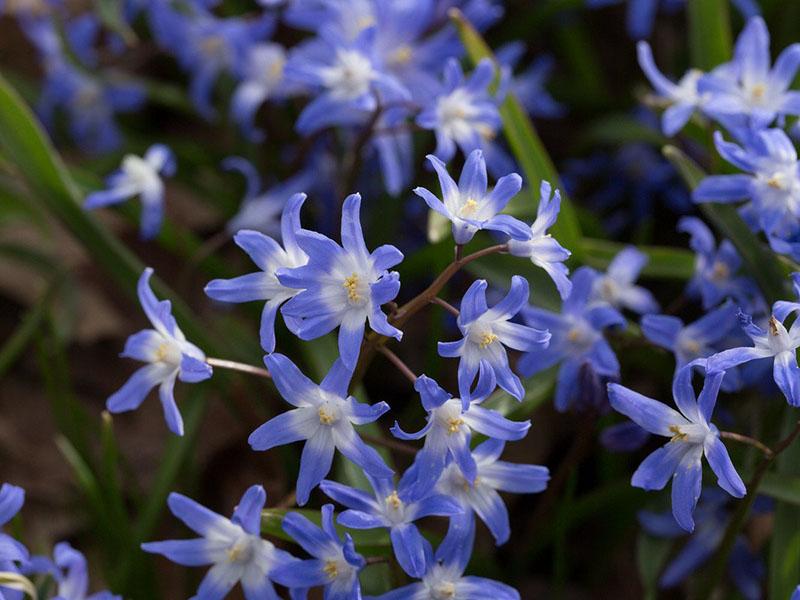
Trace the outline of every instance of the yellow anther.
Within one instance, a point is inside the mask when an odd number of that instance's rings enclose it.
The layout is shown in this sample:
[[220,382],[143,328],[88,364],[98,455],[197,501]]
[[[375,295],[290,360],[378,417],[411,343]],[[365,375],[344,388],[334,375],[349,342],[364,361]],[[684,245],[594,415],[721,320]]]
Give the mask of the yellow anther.
[[782,184],[780,179],[778,176],[774,176],[767,180],[767,185],[775,189],[780,189],[782,188]]
[[474,214],[477,210],[479,205],[477,201],[470,197],[465,203],[460,212],[461,216],[468,217]]
[[375,20],[373,16],[369,15],[364,15],[358,19],[356,24],[359,31],[361,31],[370,27],[375,24]]
[[240,541],[226,551],[229,562],[239,562],[248,560],[251,555],[251,546],[245,541]]
[[493,343],[498,340],[498,336],[492,333],[484,333],[481,338],[479,344],[479,348],[483,349],[487,347]]
[[494,129],[487,125],[483,124],[477,124],[476,128],[479,134],[484,140],[488,141],[492,141],[497,137],[497,133]]
[[699,343],[693,340],[687,340],[683,342],[683,347],[689,354],[699,354],[701,347]]
[[165,359],[169,351],[168,344],[165,342],[160,344],[156,350],[155,355],[155,361],[161,361]]
[[396,491],[393,491],[387,496],[385,501],[387,506],[395,510],[399,510],[403,504]]
[[670,425],[669,430],[673,435],[670,441],[674,442],[675,441],[682,441],[687,438],[687,434],[682,432],[681,432],[680,428],[676,425]]
[[274,60],[269,66],[267,73],[270,79],[278,79],[282,74],[284,70],[285,64],[285,60]]
[[773,314],[770,318],[769,323],[770,333],[774,336],[778,336],[779,334],[778,323]]
[[408,63],[411,59],[413,55],[412,50],[408,45],[403,45],[396,49],[391,55],[390,62],[396,65],[402,65]]
[[712,279],[717,281],[729,278],[730,270],[728,266],[724,263],[718,261],[714,263],[712,271]]
[[211,36],[201,41],[201,48],[203,53],[208,56],[213,56],[219,54],[224,49],[225,43],[222,37],[218,36]]
[[357,274],[354,273],[345,279],[342,285],[347,291],[349,301],[353,302],[357,302],[361,300],[361,296],[358,292],[359,278]]
[[763,84],[756,84],[751,90],[751,96],[753,100],[758,101],[762,100],[765,94],[766,90],[766,86]]
[[433,594],[433,598],[436,600],[451,600],[455,598],[456,593],[456,589],[455,585],[451,582],[441,582],[432,590]]
[[463,419],[459,417],[453,418],[448,419],[448,434],[454,434],[458,432],[460,428],[464,423]]
[[324,573],[331,579],[336,579],[339,574],[339,569],[337,561],[327,561],[323,568]]
[[574,328],[569,331],[567,335],[567,339],[571,342],[578,342],[581,337],[581,333],[579,329],[578,328]]
[[318,413],[319,419],[321,424],[325,425],[329,425],[333,424],[336,420],[335,416],[327,412],[323,406],[318,409]]

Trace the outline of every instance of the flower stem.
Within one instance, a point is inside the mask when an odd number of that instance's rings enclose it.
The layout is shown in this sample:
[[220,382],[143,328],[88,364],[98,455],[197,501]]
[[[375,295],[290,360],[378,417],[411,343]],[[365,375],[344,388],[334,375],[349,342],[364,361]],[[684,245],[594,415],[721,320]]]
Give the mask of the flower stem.
[[416,456],[417,452],[417,449],[410,445],[396,440],[384,437],[371,435],[363,432],[359,432],[363,440],[381,446],[412,456]]
[[697,598],[703,600],[707,600],[711,598],[726,569],[729,557],[739,533],[744,525],[750,509],[757,495],[759,486],[763,478],[776,458],[793,443],[800,433],[800,421],[798,421],[792,431],[771,450],[769,455],[764,456],[747,486],[747,494],[739,504],[728,525],[721,543],[712,562],[707,570],[708,574],[701,585]]
[[457,317],[460,315],[460,311],[443,299],[437,296],[436,296],[431,299],[431,303],[436,304],[442,307],[453,315]]
[[403,360],[385,346],[381,346],[377,349],[413,384],[416,382],[417,377],[409,367],[405,363]]
[[733,432],[723,431],[719,433],[721,438],[730,440],[749,445],[761,451],[765,457],[771,457],[773,454],[773,450],[758,440],[748,436]]
[[242,372],[258,376],[264,378],[271,378],[269,371],[263,368],[228,360],[208,357],[207,356],[206,361],[210,366]]

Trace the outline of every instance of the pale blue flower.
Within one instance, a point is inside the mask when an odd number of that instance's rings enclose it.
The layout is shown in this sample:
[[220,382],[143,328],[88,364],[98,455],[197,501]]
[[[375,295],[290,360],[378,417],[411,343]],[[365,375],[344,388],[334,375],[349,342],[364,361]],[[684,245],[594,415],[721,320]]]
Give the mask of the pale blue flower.
[[262,486],[254,485],[247,490],[239,502],[230,519],[208,509],[191,499],[178,493],[171,493],[168,499],[169,508],[174,515],[200,536],[192,539],[142,543],[142,549],[151,553],[161,554],[176,563],[186,566],[212,565],[202,581],[195,597],[199,599],[223,599],[236,584],[240,583],[248,600],[277,600],[281,597],[276,592],[272,582],[275,578],[275,572],[282,567],[298,565],[299,561],[286,552],[275,547],[272,543],[261,538],[261,514],[266,502],[266,494]]
[[137,288],[140,303],[153,328],[143,330],[129,337],[121,356],[149,363],[133,374],[123,387],[108,398],[106,406],[110,413],[119,413],[137,409],[154,387],[159,386],[159,397],[163,407],[165,419],[170,430],[177,435],[183,435],[183,421],[175,400],[173,392],[176,379],[189,383],[195,383],[210,378],[213,370],[205,361],[205,354],[196,346],[187,340],[171,313],[171,304],[169,300],[158,301],[151,289],[149,282],[154,270],[147,267],[140,277]]
[[89,577],[88,566],[85,556],[67,542],[60,542],[54,548],[53,561],[46,557],[38,556],[32,557],[30,563],[25,567],[26,572],[51,575],[56,583],[56,591],[53,600],[122,600],[122,597],[107,591],[98,592],[90,595],[88,591],[89,585]]
[[701,394],[696,398],[692,383],[692,366],[703,366],[705,359],[698,359],[685,367],[677,374],[673,383],[673,396],[679,411],[617,384],[610,384],[608,389],[611,406],[651,433],[669,438],[669,442],[649,455],[641,464],[632,477],[631,485],[648,490],[661,490],[672,479],[672,508],[675,519],[683,529],[690,532],[694,530],[693,512],[701,491],[702,459],[704,455],[717,478],[719,486],[731,495],[738,498],[745,496],[746,489],[732,462],[715,426],[710,422],[724,372],[708,371]]
[[142,204],[141,219],[141,237],[147,240],[157,235],[162,225],[164,210],[164,186],[163,177],[172,176],[176,169],[174,156],[168,146],[157,144],[150,147],[142,158],[131,153],[124,157],[120,169],[107,178],[108,189],[88,194],[83,207],[88,210],[120,203],[138,196]]
[[627,309],[640,314],[656,313],[660,307],[651,292],[640,286],[635,285],[636,280],[649,259],[645,254],[631,245],[622,250],[613,258],[604,274],[600,274],[593,282],[591,301],[601,301],[617,309]]
[[[524,352],[547,347],[551,335],[545,330],[539,330],[509,321],[529,302],[529,285],[526,279],[520,276],[513,276],[510,290],[507,295],[490,309],[486,301],[487,280],[478,280],[473,283],[463,297],[457,324],[464,338],[453,342],[438,342],[439,354],[444,357],[459,358],[458,377],[459,393],[463,401],[470,399],[472,384],[479,371],[486,376],[491,375],[500,387],[519,400],[524,397],[525,390],[519,378],[511,369],[505,347]],[[478,388],[484,387],[479,380]]]
[[347,393],[352,373],[341,359],[337,359],[319,386],[310,380],[286,357],[276,352],[265,357],[265,363],[280,394],[294,408],[271,419],[259,427],[249,436],[248,441],[253,449],[259,451],[298,441],[305,441],[300,463],[300,471],[297,483],[297,503],[302,506],[308,501],[311,490],[319,484],[331,469],[334,453],[336,449],[375,478],[391,477],[392,472],[377,452],[360,438],[354,427],[374,422],[390,408],[384,401],[371,405],[359,402]]

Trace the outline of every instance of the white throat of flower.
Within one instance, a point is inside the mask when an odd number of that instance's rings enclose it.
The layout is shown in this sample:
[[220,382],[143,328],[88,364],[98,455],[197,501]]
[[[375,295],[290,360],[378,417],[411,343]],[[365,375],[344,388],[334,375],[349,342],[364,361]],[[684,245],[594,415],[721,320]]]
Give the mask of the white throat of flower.
[[321,76],[324,84],[335,98],[346,100],[353,99],[368,93],[375,73],[370,60],[362,54],[354,50],[343,50],[339,49],[334,64],[321,70]]
[[128,154],[123,158],[121,168],[129,182],[136,187],[140,191],[152,189],[161,185],[161,182],[158,173],[147,161],[140,157],[132,154]]

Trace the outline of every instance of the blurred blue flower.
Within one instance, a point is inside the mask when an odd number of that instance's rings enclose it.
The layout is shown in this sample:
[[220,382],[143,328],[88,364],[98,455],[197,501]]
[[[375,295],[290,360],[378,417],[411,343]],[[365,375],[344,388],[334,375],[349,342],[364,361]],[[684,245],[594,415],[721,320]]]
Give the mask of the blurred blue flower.
[[560,208],[561,197],[557,189],[551,197],[551,184],[543,180],[540,187],[540,197],[537,210],[537,218],[531,226],[530,240],[518,240],[512,239],[508,241],[508,250],[510,255],[529,258],[533,264],[545,270],[553,281],[562,299],[567,298],[571,294],[572,284],[568,276],[569,270],[563,263],[570,257],[571,252],[563,247],[547,231],[556,221]]
[[743,147],[724,140],[720,132],[715,132],[715,144],[722,158],[748,174],[714,175],[708,176],[701,181],[693,192],[693,201],[698,202],[732,203],[747,200],[739,209],[741,215],[754,231],[763,231],[775,251],[786,251],[785,240],[790,240],[789,247],[794,258],[800,257],[800,246],[792,240],[800,233],[800,206],[797,199],[800,195],[800,165],[794,145],[782,129],[769,129],[752,133]]
[[461,66],[456,59],[449,59],[445,65],[444,72],[444,85],[441,93],[431,99],[415,120],[420,127],[435,131],[437,145],[434,154],[443,162],[449,162],[455,155],[458,146],[466,156],[476,149],[483,149],[489,160],[489,168],[494,172],[490,149],[494,143],[493,139],[501,125],[501,121],[496,100],[490,95],[489,86],[495,76],[495,69],[491,60],[483,59],[477,66],[469,78],[465,79]]
[[[679,318],[671,315],[645,315],[641,322],[642,333],[651,342],[674,353],[676,364],[676,372],[685,365],[697,358],[706,358],[715,353],[726,348],[725,341],[730,339],[738,323],[736,316],[738,309],[730,300],[720,306],[711,310],[688,326]],[[721,386],[724,391],[734,391],[740,388],[742,383],[737,370],[733,369],[727,370]]]
[[[21,509],[25,500],[25,491],[21,488],[8,483],[3,483],[0,487],[0,572],[18,573],[18,565],[29,561],[29,553],[26,547],[9,535],[2,532],[1,528],[14,518]],[[0,583],[0,598],[7,600],[22,600],[22,593],[4,586]]]
[[103,591],[88,595],[89,577],[87,561],[84,555],[73,547],[67,542],[60,542],[55,546],[53,560],[43,556],[34,556],[25,568],[25,572],[51,575],[57,584],[54,600],[122,600],[122,597],[107,591]]
[[416,475],[413,469],[408,469],[396,486],[392,479],[379,479],[367,475],[374,495],[333,481],[324,480],[319,487],[328,496],[348,508],[337,519],[339,524],[351,529],[361,529],[388,528],[395,557],[403,570],[412,577],[421,577],[427,569],[424,547],[425,541],[413,521],[431,516],[448,517],[462,513],[462,509],[458,502],[446,495],[433,494],[431,489],[421,494],[415,484]]
[[583,267],[577,270],[572,278],[572,292],[563,302],[561,314],[536,307],[527,307],[522,314],[526,324],[537,329],[546,329],[552,334],[548,348],[525,353],[516,365],[520,374],[527,377],[556,365],[560,364],[554,403],[557,410],[565,411],[581,400],[581,394],[589,394],[593,391],[585,388],[581,373],[586,367],[600,377],[618,378],[620,366],[615,354],[603,336],[603,330],[609,327],[626,326],[625,318],[615,309],[604,303],[590,303],[593,287],[598,275],[591,268]]
[[268,353],[275,350],[275,318],[279,307],[286,301],[299,293],[299,290],[283,286],[278,280],[276,273],[279,269],[299,267],[307,263],[308,257],[299,246],[294,234],[300,230],[300,211],[306,195],[298,193],[292,196],[286,204],[281,221],[283,248],[273,239],[259,232],[250,230],[241,230],[233,236],[236,244],[243,249],[258,267],[260,271],[229,279],[214,279],[205,286],[205,293],[213,299],[224,302],[248,302],[258,300],[267,300],[262,312],[260,331],[260,339],[262,347]]
[[390,324],[380,307],[395,298],[400,288],[399,273],[386,270],[404,260],[402,253],[392,245],[380,246],[371,253],[367,250],[360,221],[361,196],[354,193],[345,199],[342,210],[341,232],[342,246],[325,236],[302,228],[296,232],[297,245],[310,257],[307,265],[291,269],[279,269],[277,273],[278,281],[286,287],[303,290],[284,305],[281,309],[290,330],[303,340],[316,339],[339,326],[338,347],[343,364],[352,370],[357,362],[367,319],[373,330],[382,335],[401,339],[403,333]]
[[433,155],[426,156],[437,173],[442,193],[441,200],[426,188],[418,187],[414,189],[414,193],[421,197],[429,207],[452,222],[452,232],[456,244],[461,245],[468,243],[477,231],[485,229],[504,233],[517,240],[528,240],[531,236],[530,226],[509,215],[499,214],[522,187],[522,179],[518,174],[512,173],[501,177],[492,191],[487,193],[487,179],[486,164],[483,153],[480,149],[470,151],[457,184],[449,174],[444,163]]
[[800,43],[792,44],[781,53],[772,67],[769,47],[770,37],[764,20],[760,17],[752,17],[736,40],[733,60],[717,67],[698,81],[698,91],[707,97],[704,102],[704,111],[715,117],[744,118],[750,127],[758,129],[768,126],[778,117],[790,115],[800,115],[800,91],[788,91],[800,66]]
[[[527,494],[540,492],[546,489],[550,476],[547,467],[535,465],[517,464],[499,460],[504,448],[505,442],[497,439],[489,439],[478,445],[472,452],[477,468],[474,483],[470,483],[463,475],[455,463],[451,462],[444,470],[436,487],[439,492],[453,498],[463,506],[465,514],[452,516],[453,520],[473,519],[475,514],[486,524],[498,545],[504,544],[508,540],[511,531],[508,511],[498,491]],[[455,523],[453,527],[464,527],[464,523]]]
[[118,413],[137,409],[155,386],[159,385],[159,397],[163,407],[165,419],[170,430],[177,435],[183,435],[183,421],[175,400],[173,392],[176,379],[189,383],[196,383],[212,377],[212,369],[205,361],[205,354],[196,346],[187,340],[171,313],[170,300],[158,301],[150,287],[150,280],[154,269],[146,268],[139,279],[137,289],[140,303],[153,328],[143,330],[129,337],[121,356],[149,363],[136,371],[122,387],[108,398],[106,406],[110,413]]
[[261,485],[253,485],[246,491],[229,519],[206,508],[188,497],[173,492],[169,495],[168,504],[172,513],[200,536],[199,538],[142,543],[142,549],[147,552],[160,554],[181,565],[188,566],[213,565],[203,579],[197,592],[196,598],[224,598],[239,581],[247,598],[279,599],[273,584],[277,570],[287,566],[297,566],[301,563],[285,551],[276,548],[272,543],[261,538],[261,516],[266,500],[266,493]]
[[463,399],[453,398],[432,379],[424,375],[417,378],[415,388],[420,395],[423,408],[428,412],[426,425],[417,433],[405,433],[396,422],[391,430],[394,436],[406,440],[425,439],[424,445],[415,458],[415,467],[417,475],[416,487],[417,493],[426,493],[437,483],[448,462],[452,459],[467,481],[474,483],[477,473],[477,465],[470,451],[470,443],[473,431],[494,439],[506,440],[518,440],[524,438],[530,427],[530,420],[518,422],[507,419],[495,410],[484,408],[478,404],[496,387],[492,372],[480,373],[478,386],[473,395],[475,399],[470,403],[465,403]]
[[500,97],[506,93],[512,93],[530,115],[540,118],[557,118],[563,116],[566,112],[566,108],[555,100],[545,88],[547,81],[551,75],[554,67],[554,60],[550,55],[541,56],[534,60],[529,67],[517,74],[513,73],[524,54],[526,49],[525,43],[521,41],[506,44],[496,50],[495,55],[501,66],[501,88]]
[[647,490],[661,490],[672,478],[672,512],[679,526],[690,533],[695,527],[693,512],[701,492],[702,464],[701,458],[705,456],[721,487],[732,496],[739,498],[745,495],[746,489],[732,462],[715,426],[710,422],[724,372],[708,370],[701,394],[696,398],[692,383],[692,367],[704,365],[705,359],[697,359],[679,371],[673,382],[673,398],[680,412],[662,403],[637,393],[618,384],[610,384],[608,389],[611,406],[651,433],[670,438],[669,442],[649,455],[640,465],[631,480],[631,485]]
[[752,279],[740,274],[742,260],[733,244],[725,238],[718,246],[710,229],[697,217],[684,217],[678,223],[678,230],[690,234],[690,247],[696,254],[694,274],[687,285],[687,293],[692,297],[701,299],[703,310],[709,310],[730,297],[743,310],[759,314],[766,308]]
[[590,302],[597,301],[603,302],[616,309],[621,309],[625,308],[639,314],[656,313],[659,309],[659,305],[650,291],[634,283],[650,258],[633,246],[628,246],[619,252],[611,261],[605,273],[597,276],[594,280]]
[[322,506],[322,529],[297,512],[289,512],[283,519],[282,526],[285,532],[313,557],[277,568],[273,574],[276,581],[290,588],[306,588],[323,586],[325,600],[348,600],[361,598],[360,584],[358,574],[366,564],[365,559],[357,553],[351,536],[345,533],[343,541],[336,530],[334,523],[334,511],[332,503]]
[[253,449],[259,451],[298,441],[305,441],[300,463],[300,471],[297,483],[297,503],[302,506],[308,501],[311,490],[317,486],[330,471],[335,449],[375,478],[389,478],[393,474],[377,452],[360,438],[353,426],[374,422],[390,408],[384,401],[371,405],[359,402],[347,393],[352,373],[338,358],[319,386],[302,374],[295,364],[284,355],[273,353],[265,357],[265,363],[281,396],[295,408],[272,418],[249,435],[248,442]]
[[91,210],[105,206],[121,203],[138,196],[142,204],[141,219],[141,235],[143,239],[151,239],[159,233],[163,221],[164,205],[164,184],[162,178],[172,176],[176,169],[175,159],[171,150],[163,144],[155,144],[148,149],[143,157],[127,154],[123,159],[120,169],[111,174],[107,179],[108,189],[91,193],[85,198],[84,209]]
[[[722,542],[731,515],[728,505],[729,497],[716,488],[705,488],[695,511],[696,529],[677,553],[665,567],[659,580],[659,587],[670,588],[678,585],[703,566],[714,554]],[[748,542],[743,535],[738,535],[728,561],[728,573],[738,590],[746,600],[759,600],[762,596],[762,581],[764,577],[764,567],[762,559],[750,549]],[[656,537],[674,539],[686,536],[685,530],[679,526],[671,513],[657,513],[649,511],[639,511],[638,517],[644,531]]]
[[[453,342],[438,342],[439,356],[459,359],[458,374],[459,394],[466,408],[471,397],[472,384],[480,369],[481,375],[493,377],[499,386],[518,400],[522,400],[525,390],[519,378],[511,369],[505,347],[524,352],[546,348],[551,335],[545,330],[539,330],[509,321],[529,302],[529,283],[524,277],[514,275],[512,279],[510,290],[506,296],[489,309],[486,300],[486,290],[488,286],[486,280],[478,280],[473,283],[463,297],[457,324],[464,338]],[[485,387],[479,380],[478,388]]]

